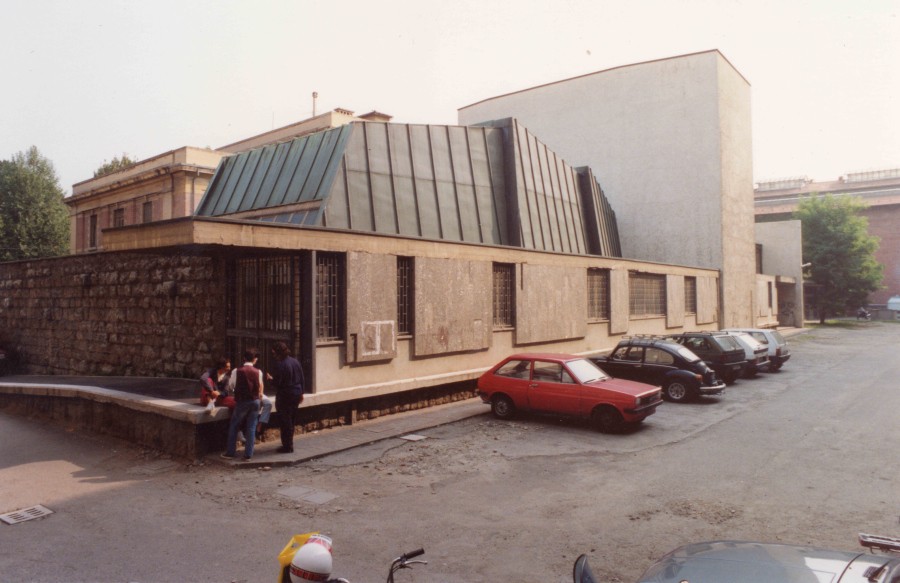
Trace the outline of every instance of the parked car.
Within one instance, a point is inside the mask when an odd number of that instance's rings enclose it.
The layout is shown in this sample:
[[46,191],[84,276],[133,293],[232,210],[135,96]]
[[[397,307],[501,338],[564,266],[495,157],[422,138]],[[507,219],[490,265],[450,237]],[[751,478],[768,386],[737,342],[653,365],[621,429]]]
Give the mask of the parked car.
[[484,403],[490,404],[493,415],[501,419],[511,418],[518,410],[569,415],[591,419],[600,431],[617,433],[629,424],[637,424],[654,413],[662,401],[660,387],[623,379],[612,378],[587,359],[575,355],[544,353],[526,353],[509,356],[478,378],[477,391]]
[[770,363],[768,356],[768,347],[757,340],[749,334],[744,332],[727,332],[732,335],[744,349],[747,362],[744,371],[744,377],[751,378],[759,372],[769,371]]
[[714,370],[718,378],[722,379],[727,384],[731,384],[742,374],[747,362],[744,349],[729,333],[714,331],[699,331],[670,335],[666,337],[675,341],[685,346],[702,359],[708,366]]
[[758,341],[767,346],[770,363],[769,371],[778,371],[790,358],[791,352],[784,337],[776,330],[772,329],[740,328],[730,328],[725,330],[729,332],[734,331],[748,333]]
[[[874,552],[844,551],[807,546],[724,540],[690,544],[671,551],[656,562],[640,577],[638,583],[790,583],[813,582],[846,583],[897,583],[900,579],[900,539],[859,534],[860,543]],[[582,555],[576,560],[573,572],[574,583],[594,583],[598,581],[591,571],[586,555]]]
[[657,337],[641,337],[637,336],[623,338],[609,356],[591,357],[591,361],[612,376],[663,386],[663,397],[677,403],[708,395],[721,394],[724,390],[726,384],[717,378],[714,371],[710,368],[693,352],[680,344]]

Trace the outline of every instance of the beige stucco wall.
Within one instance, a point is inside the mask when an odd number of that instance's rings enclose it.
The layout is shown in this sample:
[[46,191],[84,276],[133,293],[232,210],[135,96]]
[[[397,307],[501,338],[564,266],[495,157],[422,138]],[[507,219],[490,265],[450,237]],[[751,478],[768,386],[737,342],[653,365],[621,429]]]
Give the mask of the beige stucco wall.
[[458,110],[459,124],[470,124],[508,117],[516,118],[574,166],[587,165],[594,170],[616,214],[625,257],[721,270],[723,325],[751,325],[752,315],[750,299],[754,291],[752,147],[750,129],[750,85],[717,50],[620,67],[492,98]]
[[587,296],[586,289],[587,271],[582,267],[551,265],[535,265],[528,263],[520,265],[516,297],[516,307],[517,321],[515,338],[518,343],[532,343],[585,337],[587,328]]

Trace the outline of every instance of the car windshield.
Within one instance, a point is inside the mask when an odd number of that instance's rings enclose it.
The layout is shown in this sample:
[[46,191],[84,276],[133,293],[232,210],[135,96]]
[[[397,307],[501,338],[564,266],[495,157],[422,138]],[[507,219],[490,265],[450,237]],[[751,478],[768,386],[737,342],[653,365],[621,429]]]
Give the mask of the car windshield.
[[677,349],[678,354],[687,361],[692,363],[697,361],[701,359],[696,355],[696,354],[686,347],[680,345]]
[[590,361],[585,359],[577,359],[564,363],[571,373],[579,382],[583,384],[600,380],[606,380],[610,378],[606,373]]

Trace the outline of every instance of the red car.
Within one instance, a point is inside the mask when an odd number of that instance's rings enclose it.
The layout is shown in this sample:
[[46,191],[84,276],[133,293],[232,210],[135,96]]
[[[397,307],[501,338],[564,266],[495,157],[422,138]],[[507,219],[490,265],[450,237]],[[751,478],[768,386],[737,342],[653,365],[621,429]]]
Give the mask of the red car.
[[546,353],[528,353],[509,356],[478,379],[478,394],[486,404],[490,404],[493,415],[500,419],[510,418],[518,410],[561,414],[591,419],[601,432],[616,432],[621,430],[628,424],[636,424],[653,414],[662,401],[660,387],[623,379],[612,378],[587,359],[573,355]]

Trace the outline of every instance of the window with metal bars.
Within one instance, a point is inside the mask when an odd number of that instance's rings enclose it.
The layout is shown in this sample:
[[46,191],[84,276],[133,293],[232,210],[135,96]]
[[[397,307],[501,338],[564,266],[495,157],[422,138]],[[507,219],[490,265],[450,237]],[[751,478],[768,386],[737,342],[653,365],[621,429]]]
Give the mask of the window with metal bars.
[[687,276],[684,278],[685,308],[685,314],[696,314],[697,310],[697,299],[696,286],[697,284],[696,277],[691,276]]
[[152,201],[148,201],[143,203],[142,208],[142,223],[148,223],[153,221],[153,205]]
[[493,263],[493,329],[506,329],[515,327],[515,303],[514,292],[515,268],[514,264]]
[[345,276],[344,271],[344,255],[336,253],[316,253],[316,320],[317,340],[320,342],[339,341],[344,339]]
[[610,277],[608,269],[590,268],[587,270],[588,300],[588,320],[598,321],[608,320],[610,316],[609,285]]
[[97,215],[90,215],[89,220],[89,247],[94,249],[97,245],[98,219]]
[[660,275],[635,272],[631,272],[629,276],[629,307],[631,316],[666,316],[666,280],[664,275]]
[[114,209],[113,214],[113,227],[121,227],[125,225],[125,208],[119,208],[118,209]]
[[397,257],[397,308],[398,318],[397,322],[398,330],[398,335],[411,335],[413,332],[413,300],[414,296],[413,281],[413,259],[410,257]]
[[290,257],[271,257],[269,258],[246,258],[236,260],[235,279],[235,327],[247,330],[260,330],[278,332],[286,332],[291,330],[293,289],[292,262]]

